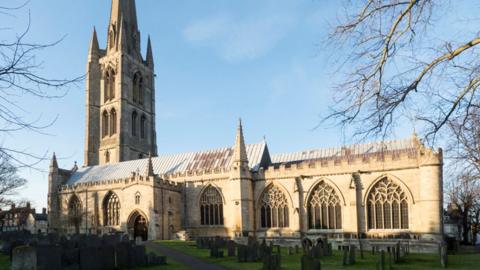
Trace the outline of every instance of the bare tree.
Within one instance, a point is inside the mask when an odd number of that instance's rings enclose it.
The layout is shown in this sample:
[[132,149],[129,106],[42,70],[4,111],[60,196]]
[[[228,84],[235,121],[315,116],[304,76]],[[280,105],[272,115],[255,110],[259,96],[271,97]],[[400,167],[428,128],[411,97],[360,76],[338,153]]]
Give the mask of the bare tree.
[[447,9],[451,2],[444,0],[350,0],[345,7],[345,14],[334,27],[329,39],[331,43],[340,53],[340,81],[336,89],[335,104],[331,112],[325,119],[348,128],[353,125],[355,135],[363,138],[367,136],[384,136],[390,133],[401,118],[421,123],[423,135],[428,141],[433,142],[436,136],[445,126],[449,119],[461,117],[468,118],[470,108],[479,106],[479,97],[477,91],[480,84],[480,59],[479,51],[480,37],[477,31],[461,37],[465,40],[443,40],[439,37],[432,36],[436,25],[441,19],[441,8]]
[[[44,133],[44,129],[52,125],[56,119],[42,123],[40,118],[31,118],[25,105],[22,101],[25,97],[30,96],[40,99],[50,99],[63,97],[67,92],[67,87],[73,85],[83,79],[84,76],[72,79],[62,79],[52,78],[42,75],[42,63],[36,57],[40,51],[53,47],[61,41],[45,44],[30,42],[27,37],[30,30],[31,22],[29,12],[28,15],[28,23],[23,32],[12,35],[9,34],[11,29],[6,25],[9,19],[16,13],[24,12],[25,7],[28,3],[28,1],[21,5],[16,7],[0,6],[0,33],[6,40],[0,38],[0,135],[13,135],[17,132],[22,131],[26,131],[38,133]],[[11,163],[18,167],[32,166],[45,159],[46,155],[37,155],[15,146],[4,145],[0,147],[0,154],[8,158]]]
[[8,156],[0,154],[0,207],[4,207],[10,205],[16,201],[13,200],[13,196],[16,195],[16,191],[20,188],[26,184],[26,180],[22,178],[17,175],[17,167],[12,165],[9,161]]
[[447,188],[447,196],[450,202],[455,205],[462,220],[464,241],[468,240],[468,234],[471,230],[473,238],[472,241],[476,243],[476,236],[480,222],[480,110],[476,109],[470,109],[468,118],[461,117],[448,120],[448,126],[452,136],[447,149],[448,156],[446,157],[452,161],[448,167],[452,175],[460,175],[459,180],[454,180]]
[[462,222],[463,242],[468,244],[469,237],[469,233],[472,232],[474,244],[476,240],[477,227],[479,226],[478,219],[480,203],[480,179],[469,172],[464,172],[455,181],[451,181],[449,186],[447,188],[446,194],[450,203],[454,205],[458,215]]

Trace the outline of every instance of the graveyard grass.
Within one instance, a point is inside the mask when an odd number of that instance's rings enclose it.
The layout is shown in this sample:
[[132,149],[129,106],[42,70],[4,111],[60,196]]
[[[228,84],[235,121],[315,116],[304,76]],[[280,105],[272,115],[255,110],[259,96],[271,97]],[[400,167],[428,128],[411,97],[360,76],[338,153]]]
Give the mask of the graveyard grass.
[[10,270],[11,266],[10,264],[9,257],[5,255],[1,254],[0,255],[0,270]]
[[[221,265],[230,270],[244,270],[246,269],[259,270],[263,267],[261,262],[249,263],[238,263],[236,257],[213,258],[209,257],[209,249],[197,249],[194,242],[172,241],[155,241],[162,245],[182,252],[189,255],[197,257],[209,263]],[[331,270],[343,269],[374,270],[379,259],[379,256],[373,256],[370,252],[364,251],[365,258],[361,260],[359,251],[357,249],[356,264],[352,266],[342,266],[342,254],[334,250],[334,256],[330,257],[321,258],[322,269]],[[439,256],[435,254],[409,254],[402,262],[393,265],[393,269],[406,270],[431,269],[435,270],[445,269],[440,266]],[[480,264],[480,253],[463,253],[465,254],[449,255],[449,264],[447,269],[464,270],[468,270],[477,269]],[[282,248],[282,270],[296,270],[300,269],[301,254],[287,255],[287,248]],[[386,256],[386,261],[388,264],[388,256]],[[223,254],[227,254],[226,249]]]

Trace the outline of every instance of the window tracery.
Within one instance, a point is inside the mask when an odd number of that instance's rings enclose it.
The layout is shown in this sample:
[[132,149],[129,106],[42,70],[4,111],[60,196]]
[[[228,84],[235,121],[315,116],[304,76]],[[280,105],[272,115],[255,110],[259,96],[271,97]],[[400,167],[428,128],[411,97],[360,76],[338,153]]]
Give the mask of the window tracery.
[[287,198],[283,192],[279,188],[275,186],[270,186],[264,193],[261,198],[260,205],[260,212],[261,228],[281,228],[289,226],[289,213],[288,202]]
[[400,186],[396,184],[388,178],[384,178],[376,183],[368,195],[367,208],[368,229],[409,229],[408,210],[408,199],[405,192],[401,188]]
[[323,181],[316,185],[310,196],[307,206],[309,225],[309,229],[342,229],[342,221],[341,206],[339,197],[333,187]]
[[203,192],[200,201],[200,205],[201,225],[223,225],[223,201],[220,192],[214,187],[209,185]]

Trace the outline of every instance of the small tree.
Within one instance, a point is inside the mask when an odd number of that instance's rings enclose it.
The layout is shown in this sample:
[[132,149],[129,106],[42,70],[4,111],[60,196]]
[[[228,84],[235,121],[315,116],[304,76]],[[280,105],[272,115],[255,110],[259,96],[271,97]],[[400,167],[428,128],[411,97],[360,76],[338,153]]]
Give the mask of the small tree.
[[16,195],[17,190],[26,184],[26,180],[17,175],[17,167],[11,164],[7,155],[0,153],[0,207],[4,207],[10,205],[16,201],[13,200],[13,196]]

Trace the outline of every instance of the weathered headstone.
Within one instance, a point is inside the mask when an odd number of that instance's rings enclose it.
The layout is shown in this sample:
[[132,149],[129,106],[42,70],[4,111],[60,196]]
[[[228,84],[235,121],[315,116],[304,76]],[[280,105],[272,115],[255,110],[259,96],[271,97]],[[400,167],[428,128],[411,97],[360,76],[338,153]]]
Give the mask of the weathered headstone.
[[448,267],[448,255],[447,253],[448,249],[447,245],[443,242],[442,242],[439,247],[440,259],[440,263],[443,269]]
[[385,263],[385,251],[381,250],[383,251],[380,251],[380,260],[378,264],[378,270],[386,270]]
[[129,244],[124,242],[121,242],[115,246],[115,264],[116,268],[121,269],[123,269],[127,267],[128,265],[128,248]]
[[263,270],[280,270],[281,266],[281,255],[277,253],[278,254],[269,254],[263,257]]
[[235,245],[236,245],[234,241],[233,240],[229,240],[227,243],[227,254],[230,258],[231,257],[235,256]]
[[348,250],[349,251],[348,258],[348,265],[352,265],[355,264],[356,260],[356,246],[352,245],[351,245]]
[[348,257],[349,253],[347,249],[345,248],[343,248],[343,256],[342,265],[344,266],[348,265]]
[[61,246],[57,245],[36,245],[37,261],[37,270],[61,270],[62,253]]
[[295,254],[298,254],[299,252],[299,246],[297,245],[295,245]]
[[34,248],[29,246],[18,246],[13,250],[12,257],[11,270],[36,270],[37,268],[37,259],[36,252]]
[[292,255],[294,253],[293,248],[294,247],[289,246],[288,249],[288,255]]
[[80,248],[79,257],[80,257],[79,261],[80,269],[83,270],[101,270],[103,266],[99,262],[99,256],[98,258],[99,249],[94,247],[86,247],[88,246]]
[[238,262],[247,262],[247,246],[239,244],[238,246],[237,244],[237,258]]
[[319,259],[312,258],[312,257],[307,255],[303,255],[301,258],[301,270],[321,270],[321,264]]

